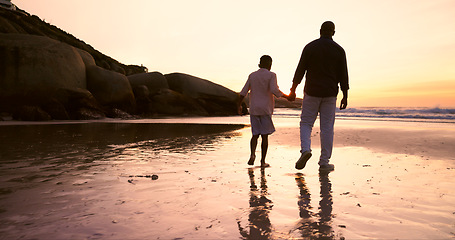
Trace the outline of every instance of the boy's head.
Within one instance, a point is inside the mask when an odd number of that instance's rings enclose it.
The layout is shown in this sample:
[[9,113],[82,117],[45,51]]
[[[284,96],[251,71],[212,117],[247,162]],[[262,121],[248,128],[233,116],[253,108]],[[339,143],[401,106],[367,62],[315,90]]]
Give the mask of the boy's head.
[[272,58],[268,55],[264,55],[260,58],[260,62],[258,66],[261,68],[264,68],[270,70],[272,65]]

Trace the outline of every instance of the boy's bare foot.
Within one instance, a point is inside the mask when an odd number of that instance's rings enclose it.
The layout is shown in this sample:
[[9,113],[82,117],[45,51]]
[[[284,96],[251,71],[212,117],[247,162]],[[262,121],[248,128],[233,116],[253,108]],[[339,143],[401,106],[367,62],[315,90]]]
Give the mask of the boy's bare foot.
[[261,168],[265,168],[270,167],[270,164],[263,162],[261,162]]
[[248,165],[254,165],[254,163],[256,156],[255,155],[251,155],[249,161],[248,160]]

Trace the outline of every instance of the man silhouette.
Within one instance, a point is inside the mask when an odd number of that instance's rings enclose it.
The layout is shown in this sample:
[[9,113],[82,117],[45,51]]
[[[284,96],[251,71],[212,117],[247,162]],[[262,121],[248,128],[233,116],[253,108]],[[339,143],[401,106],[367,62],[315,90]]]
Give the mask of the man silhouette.
[[300,125],[301,149],[301,156],[294,166],[299,170],[304,168],[307,162],[312,155],[311,150],[311,132],[315,121],[319,112],[320,118],[320,128],[321,152],[319,163],[321,171],[333,171],[334,165],[329,163],[332,154],[336,103],[339,85],[343,93],[343,97],[339,108],[344,110],[347,106],[348,91],[349,87],[346,57],[344,49],[339,45],[333,41],[332,37],[335,32],[335,27],[334,23],[330,21],[326,21],[321,25],[320,34],[320,38],[313,41],[308,44],[304,48],[293,79],[293,83],[289,97],[290,100],[295,99],[295,91],[306,72],[306,80],[305,82]]

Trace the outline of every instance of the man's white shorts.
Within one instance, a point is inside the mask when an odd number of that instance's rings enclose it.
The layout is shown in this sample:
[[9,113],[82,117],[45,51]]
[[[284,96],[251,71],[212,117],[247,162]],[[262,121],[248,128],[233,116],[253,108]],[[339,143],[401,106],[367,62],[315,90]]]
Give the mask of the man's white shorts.
[[267,135],[271,134],[275,132],[275,128],[273,124],[272,117],[271,115],[250,115],[250,119],[252,131],[253,136],[254,135]]

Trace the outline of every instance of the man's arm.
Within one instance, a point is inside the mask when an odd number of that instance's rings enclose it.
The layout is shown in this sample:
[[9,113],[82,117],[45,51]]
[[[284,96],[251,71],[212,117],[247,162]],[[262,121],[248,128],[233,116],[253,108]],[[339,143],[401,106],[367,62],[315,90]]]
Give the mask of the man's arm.
[[306,59],[305,61],[306,54],[306,50],[305,52],[306,46],[302,52],[301,57],[297,66],[293,79],[293,84],[290,90],[291,91],[288,97],[289,102],[290,101],[294,101],[296,97],[296,93],[295,92],[297,87],[301,82],[303,78],[306,71]]
[[342,91],[343,93],[343,97],[340,104],[340,110],[346,109],[348,102],[347,103],[348,95],[348,90],[344,90]]
[[346,56],[344,49],[342,52],[343,56],[343,60],[341,66],[341,70],[340,74],[341,78],[340,83],[340,87],[343,94],[343,97],[340,104],[340,110],[345,109],[346,109],[347,105],[348,94],[349,86],[349,81]]
[[294,101],[296,98],[296,92],[295,94],[296,89],[299,84],[300,83],[294,82],[293,83],[293,84],[290,90],[290,94],[289,94],[287,99],[290,101]]
[[[307,65],[306,57],[307,59],[307,54],[306,47],[305,47],[302,52],[299,62],[295,71],[295,73],[293,79],[293,84],[300,84],[304,76],[307,69],[306,63]],[[295,88],[294,89],[295,91]]]

